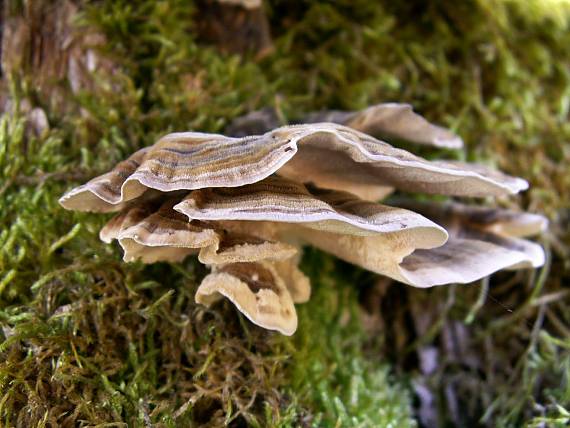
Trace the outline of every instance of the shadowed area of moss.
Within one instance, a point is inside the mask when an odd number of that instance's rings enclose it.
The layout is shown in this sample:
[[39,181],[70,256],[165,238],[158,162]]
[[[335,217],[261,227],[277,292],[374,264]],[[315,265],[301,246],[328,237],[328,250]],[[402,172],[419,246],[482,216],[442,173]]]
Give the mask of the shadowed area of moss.
[[[40,85],[33,69],[19,66],[3,76],[11,103],[0,124],[0,320],[3,334],[0,368],[0,419],[5,426],[65,426],[109,424],[116,426],[415,426],[417,418],[423,424],[474,426],[564,426],[570,418],[570,313],[568,301],[569,193],[570,38],[564,13],[529,14],[521,2],[486,0],[463,2],[300,2],[272,1],[267,5],[274,41],[274,51],[262,57],[226,55],[201,42],[195,28],[201,9],[180,0],[154,2],[107,1],[88,4],[74,22],[80,33],[95,33],[105,38],[93,48],[103,65],[78,91],[62,75]],[[182,264],[124,264],[117,246],[103,245],[96,236],[105,218],[62,211],[56,201],[65,189],[104,171],[130,153],[169,131],[191,129],[219,132],[237,115],[266,106],[275,106],[285,121],[320,108],[354,109],[389,100],[410,102],[430,118],[459,131],[469,145],[465,157],[493,164],[531,180],[531,190],[517,199],[500,201],[503,206],[519,206],[549,214],[553,225],[544,242],[550,252],[547,267],[538,272],[503,273],[476,285],[419,290],[387,282],[314,251],[306,252],[302,267],[312,278],[315,293],[307,305],[299,305],[300,326],[294,337],[287,338],[255,328],[226,303],[207,310],[192,301],[196,285],[205,272],[191,257]],[[33,107],[45,110],[50,129],[34,129]],[[15,16],[26,13],[26,3],[14,2],[9,12]]]

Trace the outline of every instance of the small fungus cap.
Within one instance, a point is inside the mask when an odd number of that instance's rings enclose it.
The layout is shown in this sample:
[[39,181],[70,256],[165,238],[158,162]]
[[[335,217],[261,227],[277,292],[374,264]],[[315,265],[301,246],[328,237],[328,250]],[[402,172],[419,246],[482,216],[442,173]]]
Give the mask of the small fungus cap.
[[[448,149],[459,149],[463,147],[463,141],[459,136],[447,129],[431,123],[418,113],[414,112],[411,105],[403,103],[380,103],[359,111],[350,111],[328,110],[310,113],[301,118],[297,123],[304,124],[326,122],[330,122],[346,126],[388,142],[406,142]],[[253,134],[262,134],[276,128],[281,125],[280,116],[275,109],[268,107],[260,110],[254,111],[233,120],[226,130],[228,135],[241,137]]]
[[297,316],[293,301],[286,286],[274,267],[269,263],[259,262],[261,263],[237,263],[215,267],[212,273],[206,276],[196,292],[196,301],[209,307],[223,297],[228,299],[249,319],[255,324],[270,330],[276,330],[285,335],[291,335],[297,330]]

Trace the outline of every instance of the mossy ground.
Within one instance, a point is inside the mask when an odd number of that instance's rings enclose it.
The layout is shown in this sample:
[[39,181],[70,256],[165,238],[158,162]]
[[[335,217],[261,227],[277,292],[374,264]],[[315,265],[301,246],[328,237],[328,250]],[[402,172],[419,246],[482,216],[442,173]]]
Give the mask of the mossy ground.
[[[76,25],[105,35],[106,41],[97,54],[113,63],[89,88],[72,94],[65,79],[53,83],[68,94],[64,110],[37,87],[34,72],[24,67],[4,76],[13,104],[0,123],[0,320],[4,342],[0,346],[0,425],[7,426],[319,426],[415,426],[419,420],[459,426],[565,426],[570,419],[570,304],[569,300],[570,144],[570,39],[567,10],[562,1],[532,2],[533,13],[520,2],[495,0],[379,2],[360,1],[308,2],[271,1],[267,6],[275,49],[264,57],[228,55],[199,41],[195,30],[200,8],[181,0],[153,2],[106,1],[86,4]],[[67,188],[104,171],[137,148],[170,131],[194,129],[219,133],[237,115],[266,106],[276,107],[285,120],[322,108],[358,109],[380,101],[408,101],[432,119],[458,130],[468,144],[465,157],[493,164],[531,181],[531,191],[500,203],[546,213],[553,223],[543,242],[549,254],[547,266],[539,272],[503,273],[476,285],[417,290],[388,282],[309,249],[301,266],[313,278],[314,294],[309,303],[299,306],[300,327],[294,337],[287,338],[255,328],[226,303],[209,310],[192,302],[196,284],[205,272],[192,258],[181,264],[124,264],[117,246],[104,245],[96,237],[105,217],[62,211],[56,200]],[[23,104],[44,108],[51,128],[37,135],[29,131]],[[422,357],[435,354],[437,364],[429,370],[422,366]],[[10,13],[19,14],[25,2],[13,2]],[[432,406],[417,398],[429,390]]]

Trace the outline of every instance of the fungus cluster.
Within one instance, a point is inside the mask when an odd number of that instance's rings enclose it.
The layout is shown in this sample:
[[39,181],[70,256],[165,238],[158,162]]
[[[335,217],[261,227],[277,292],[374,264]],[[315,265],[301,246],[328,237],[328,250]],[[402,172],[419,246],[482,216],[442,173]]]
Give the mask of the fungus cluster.
[[65,209],[98,212],[118,212],[101,231],[100,236],[106,243],[116,239],[124,251],[124,261],[140,260],[145,263],[181,260],[192,254],[211,269],[196,291],[196,301],[208,306],[226,296],[254,324],[289,335],[297,329],[297,318],[294,304],[305,302],[310,298],[310,280],[297,268],[301,244],[311,244],[346,261],[416,287],[472,282],[501,269],[535,268],[545,263],[542,247],[522,238],[539,233],[547,226],[543,216],[449,202],[444,204],[396,199],[392,207],[376,203],[394,190],[467,197],[492,197],[518,193],[528,187],[528,182],[479,165],[448,161],[428,161],[376,138],[449,148],[460,148],[463,142],[454,133],[428,122],[404,104],[381,104],[356,113],[330,112],[312,114],[302,124],[277,127],[257,135],[238,137],[192,132],[168,134],[150,147],[138,151],[110,171],[66,193],[59,201]]

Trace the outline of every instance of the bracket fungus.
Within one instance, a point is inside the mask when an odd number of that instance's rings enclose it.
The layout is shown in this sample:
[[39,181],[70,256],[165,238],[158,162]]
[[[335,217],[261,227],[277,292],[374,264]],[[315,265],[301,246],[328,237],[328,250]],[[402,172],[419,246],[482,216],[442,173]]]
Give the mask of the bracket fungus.
[[236,263],[214,267],[212,273],[206,276],[198,288],[196,294],[196,302],[209,306],[214,303],[222,297],[228,298],[245,316],[258,325],[271,330],[276,330],[286,335],[292,335],[297,327],[297,317],[292,297],[283,280],[270,263]]
[[427,160],[378,139],[401,140],[440,147],[459,148],[463,141],[447,129],[432,124],[403,104],[381,104],[356,113],[336,112],[315,114],[306,118],[307,123],[277,127],[257,135],[238,137],[192,132],[168,134],[152,146],[139,150],[109,172],[67,192],[59,201],[67,209],[97,212],[118,212],[99,233],[104,242],[118,241],[124,252],[124,261],[179,261],[189,255],[197,255],[200,262],[212,268],[196,291],[196,302],[209,306],[224,297],[230,300],[247,318],[258,325],[290,336],[298,326],[294,303],[304,303],[310,298],[310,280],[299,270],[300,246],[310,244],[369,270],[417,287],[471,282],[503,269],[536,268],[544,263],[543,248],[523,238],[540,233],[548,226],[543,216],[449,202],[443,205],[396,198],[394,207],[376,202],[394,190],[466,197],[490,197],[515,194],[529,187],[526,181],[480,165]]
[[458,149],[463,147],[463,140],[448,129],[432,124],[420,115],[414,112],[411,105],[399,103],[381,103],[357,112],[333,111],[316,112],[308,115],[303,119],[303,123],[331,122],[344,125],[380,139],[394,140],[402,140],[418,144],[451,149]]

